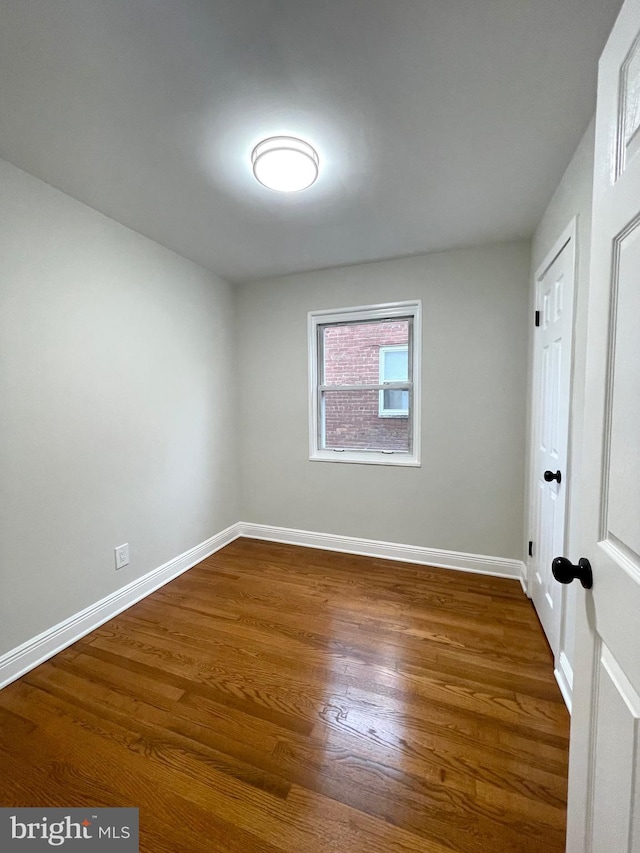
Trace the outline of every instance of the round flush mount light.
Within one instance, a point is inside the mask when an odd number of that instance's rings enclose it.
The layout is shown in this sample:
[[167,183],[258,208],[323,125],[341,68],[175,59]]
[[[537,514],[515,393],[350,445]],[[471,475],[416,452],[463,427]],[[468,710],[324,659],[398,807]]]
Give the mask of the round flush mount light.
[[309,187],[317,180],[319,169],[319,157],[313,147],[301,139],[284,136],[279,136],[266,139],[257,144],[253,150],[251,157],[254,175],[259,182],[269,189],[286,193],[299,191]]

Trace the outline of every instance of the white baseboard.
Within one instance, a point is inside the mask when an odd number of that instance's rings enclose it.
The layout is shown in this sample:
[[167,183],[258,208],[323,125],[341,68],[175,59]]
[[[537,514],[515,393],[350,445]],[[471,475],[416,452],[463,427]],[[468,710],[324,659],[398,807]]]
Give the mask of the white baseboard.
[[521,586],[525,595],[529,598],[532,598],[529,594],[528,587],[528,569],[523,560],[522,563],[522,571],[519,578]]
[[244,522],[239,522],[240,536],[262,540],[362,555],[372,557],[412,563],[513,579],[522,581],[525,568],[522,561],[510,559],[392,543],[366,539],[306,531]]
[[231,542],[241,535],[239,524],[234,524],[207,540],[67,619],[0,657],[0,689],[15,680],[41,663],[86,635]]
[[524,565],[521,561],[417,546],[413,546],[257,524],[239,522],[67,619],[0,657],[0,689],[75,642],[239,537],[244,537],[412,563],[519,580],[523,579]]
[[561,651],[557,662],[557,666],[554,669],[554,675],[558,684],[569,713],[571,715],[572,709],[573,671],[570,663],[564,651]]

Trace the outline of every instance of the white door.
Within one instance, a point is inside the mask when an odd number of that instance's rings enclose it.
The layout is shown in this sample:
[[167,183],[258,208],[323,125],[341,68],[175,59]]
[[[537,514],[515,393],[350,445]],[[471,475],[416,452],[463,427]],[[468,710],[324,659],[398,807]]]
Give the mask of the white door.
[[551,571],[552,558],[564,552],[568,435],[569,425],[575,256],[575,222],[567,230],[536,275],[536,324],[534,339],[534,387],[533,408],[534,416],[532,477],[533,499],[533,516],[529,592],[555,657],[559,655],[559,643],[564,589],[554,580]]
[[593,590],[579,590],[569,787],[568,842],[569,853],[638,853],[640,849],[640,0],[626,0],[600,61],[598,93],[585,416],[584,480],[580,493],[582,550],[576,555],[590,559],[593,569]]

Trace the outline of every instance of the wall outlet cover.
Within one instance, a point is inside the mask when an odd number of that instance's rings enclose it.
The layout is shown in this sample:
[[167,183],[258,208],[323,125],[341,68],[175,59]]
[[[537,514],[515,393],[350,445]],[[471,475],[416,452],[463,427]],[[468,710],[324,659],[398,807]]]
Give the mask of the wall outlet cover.
[[115,555],[115,566],[116,570],[120,569],[129,564],[129,547],[128,543],[126,543],[120,546],[119,546],[114,549]]

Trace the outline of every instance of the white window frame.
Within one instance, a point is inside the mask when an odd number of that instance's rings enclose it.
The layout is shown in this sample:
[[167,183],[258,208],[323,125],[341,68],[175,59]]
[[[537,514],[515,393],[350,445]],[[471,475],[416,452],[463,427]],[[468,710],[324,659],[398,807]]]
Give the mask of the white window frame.
[[[385,357],[386,353],[404,351],[408,352],[409,344],[401,344],[397,345],[385,345],[380,347],[379,352],[379,376],[380,384],[385,385],[391,384],[385,378]],[[393,409],[385,408],[384,403],[384,395],[387,388],[379,391],[378,418],[408,418],[409,414],[409,409]]]
[[[309,393],[309,460],[318,461],[416,467],[420,467],[421,410],[421,355],[422,331],[421,327],[422,305],[420,300],[407,301],[331,310],[312,311],[308,313]],[[412,329],[408,346],[411,347],[408,382],[367,385],[324,386],[320,384],[320,360],[319,327],[330,324],[402,319],[412,319]],[[322,449],[320,433],[320,402],[322,391],[331,390],[375,390],[379,392],[389,388],[393,388],[396,384],[409,391],[409,409],[408,413],[410,441],[410,451],[339,449]]]

